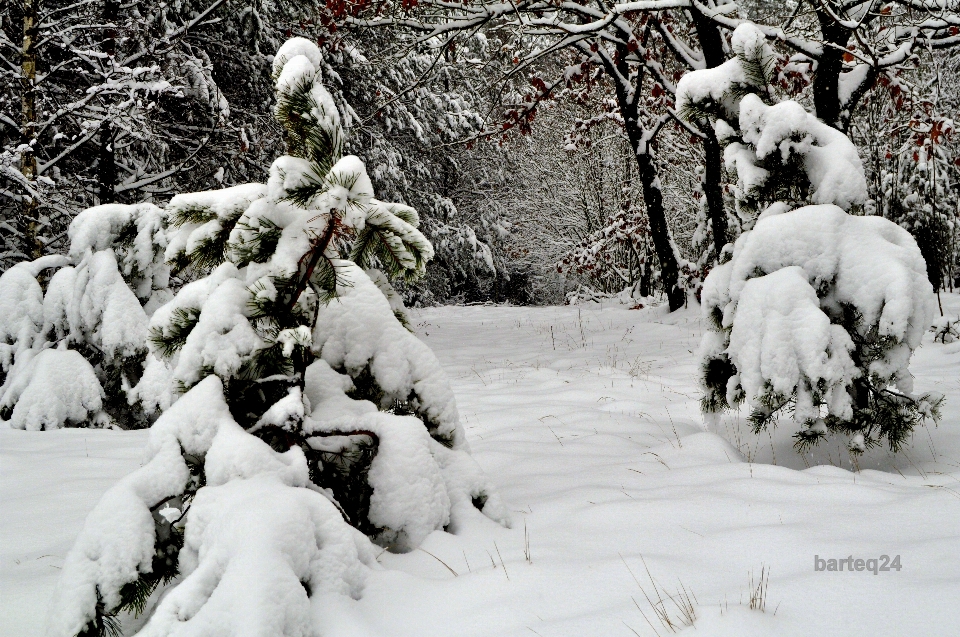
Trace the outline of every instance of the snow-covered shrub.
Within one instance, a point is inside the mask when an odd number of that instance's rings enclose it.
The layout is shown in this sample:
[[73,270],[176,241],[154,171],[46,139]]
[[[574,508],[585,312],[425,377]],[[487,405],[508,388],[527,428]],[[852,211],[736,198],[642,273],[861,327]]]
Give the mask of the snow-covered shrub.
[[908,363],[932,317],[932,293],[921,254],[910,234],[890,221],[877,217],[850,216],[834,205],[820,205],[764,217],[735,243],[732,259],[711,272],[704,285],[703,312],[712,324],[701,345],[704,412],[716,412],[746,401],[752,408],[751,422],[759,432],[779,413],[787,409],[803,428],[797,435],[799,444],[813,443],[831,431],[849,434],[851,450],[859,452],[884,440],[896,451],[920,420],[935,415],[939,400],[936,396],[913,396]]
[[[67,231],[70,243],[68,256],[49,256],[17,265],[0,276],[0,302],[2,306],[0,363],[5,379],[0,391],[0,417],[11,418],[13,427],[34,429],[92,425],[130,428],[145,427],[150,421],[134,397],[147,352],[148,314],[169,298],[169,270],[162,260],[166,243],[162,210],[151,204],[126,205],[110,204],[87,209],[76,217]],[[37,278],[52,268],[59,268],[47,279],[45,292]],[[44,354],[53,347],[60,353]]]
[[798,448],[814,443],[831,432],[849,435],[849,449],[856,454],[885,440],[896,451],[923,418],[936,417],[940,396],[913,396],[908,363],[932,317],[933,297],[923,258],[911,234],[884,218],[853,216],[844,211],[865,200],[865,179],[856,149],[844,134],[818,120],[795,101],[773,103],[766,87],[773,58],[761,32],[748,22],[735,29],[732,42],[736,57],[718,68],[689,73],[678,83],[679,107],[687,117],[711,117],[720,138],[726,141],[726,164],[738,174],[737,198],[741,215],[754,226],[738,238],[725,262],[712,270],[703,285],[702,311],[711,324],[701,343],[703,411],[710,415],[746,402],[753,408],[750,419],[756,433],[764,429],[786,410],[802,427],[796,434]]
[[[289,154],[275,160],[267,185],[251,184],[217,191],[179,195],[170,202],[167,258],[180,274],[194,279],[150,316],[150,353],[135,399],[165,410],[150,430],[149,462],[109,491],[89,517],[64,569],[51,616],[50,635],[108,634],[126,613],[149,613],[141,635],[216,634],[315,635],[308,598],[329,591],[358,596],[373,555],[370,540],[395,551],[412,550],[433,530],[452,529],[479,512],[506,524],[506,510],[469,454],[450,385],[432,352],[400,323],[388,295],[386,274],[412,279],[422,274],[433,249],[418,229],[417,212],[406,206],[376,201],[364,165],[354,156],[340,157],[343,138],[336,109],[321,81],[317,46],[294,37],[276,55],[277,118],[286,129]],[[180,579],[153,607],[157,588]]]

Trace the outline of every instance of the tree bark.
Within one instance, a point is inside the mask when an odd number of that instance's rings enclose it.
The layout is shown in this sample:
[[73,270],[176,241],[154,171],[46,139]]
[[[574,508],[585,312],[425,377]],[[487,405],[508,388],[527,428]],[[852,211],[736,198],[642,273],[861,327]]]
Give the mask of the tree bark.
[[702,184],[707,205],[708,214],[712,228],[716,258],[718,264],[724,246],[728,243],[727,221],[724,206],[722,190],[722,151],[713,129],[706,131],[704,142],[705,157],[704,164],[705,170]]
[[116,201],[115,189],[117,177],[116,162],[113,144],[114,140],[113,129],[108,119],[101,123],[99,134],[98,162],[97,171],[99,204],[112,203]]
[[843,58],[850,35],[850,31],[839,23],[825,11],[818,11],[817,16],[819,21],[823,43],[823,51],[818,61],[813,83],[813,91],[814,105],[817,117],[829,125],[842,130],[844,126],[841,119],[842,107],[839,95],[839,78],[843,65]]
[[[98,195],[100,204],[112,203],[116,201],[116,189],[117,174],[114,144],[114,131],[108,109],[106,117],[101,124],[99,134],[98,163],[97,169]],[[104,39],[101,45],[102,51],[109,56],[105,64],[113,65],[116,52],[116,29],[114,23],[119,18],[119,0],[105,0],[103,7],[101,17],[103,21],[107,26],[104,31]]]
[[[36,44],[39,24],[38,15],[38,4],[40,0],[23,0],[23,35],[21,57],[21,144],[29,147],[21,152],[20,171],[36,190],[37,162],[33,147],[36,140],[37,115],[36,110]],[[42,246],[37,235],[39,202],[33,194],[26,192],[17,226],[21,236],[22,251],[27,258],[34,259],[42,257]]]
[[[704,144],[705,157],[704,162],[704,175],[702,183],[707,206],[708,217],[711,223],[716,257],[718,264],[723,247],[728,243],[728,232],[726,214],[724,207],[722,186],[723,170],[721,148],[711,125],[699,127],[705,135]],[[691,12],[706,67],[714,68],[726,62],[726,56],[723,47],[723,39],[717,26],[694,7]]]
[[660,264],[661,280],[667,295],[670,312],[683,308],[685,301],[685,291],[679,284],[679,267],[667,225],[662,194],[654,158],[648,151],[636,153],[639,177],[641,181],[647,214],[655,250]]
[[628,92],[623,80],[630,76],[626,63],[627,51],[624,46],[618,46],[618,68],[607,68],[612,78],[625,129],[637,164],[651,236],[660,266],[661,282],[667,297],[670,311],[675,311],[684,306],[686,298],[685,290],[679,285],[679,265],[667,223],[658,173],[650,145],[652,140],[648,139],[641,125],[638,106],[636,101],[642,81],[642,74],[637,76],[635,87]]

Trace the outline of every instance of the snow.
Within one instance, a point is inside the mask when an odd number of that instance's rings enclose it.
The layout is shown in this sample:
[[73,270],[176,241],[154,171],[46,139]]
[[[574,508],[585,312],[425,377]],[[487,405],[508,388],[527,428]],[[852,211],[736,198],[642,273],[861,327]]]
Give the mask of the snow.
[[[66,307],[66,316],[71,332],[83,332],[107,357],[122,356],[131,356],[144,349],[147,336],[148,319],[137,298],[120,275],[113,251],[105,250],[96,253],[77,269],[74,292],[80,294],[74,300],[77,308]],[[79,324],[75,324],[70,319],[79,318]]]
[[150,415],[156,414],[165,410],[173,403],[176,397],[176,387],[171,369],[161,360],[152,353],[148,353],[144,365],[144,370],[139,382],[128,394],[131,403],[139,401],[145,412]]
[[[834,204],[846,210],[855,204],[861,204],[866,200],[867,188],[862,165],[856,147],[845,134],[819,120],[796,102],[789,100],[768,107],[757,95],[747,94],[740,102],[739,125],[743,139],[754,147],[758,159],[779,155],[784,164],[792,153],[801,155],[804,169],[812,188],[810,199],[815,204]],[[748,192],[756,183],[739,172],[741,162],[736,162],[741,191]],[[736,143],[727,148],[735,148]]]
[[431,532],[460,524],[463,517],[471,514],[464,509],[476,510],[472,503],[475,498],[484,498],[483,515],[509,526],[509,518],[492,485],[469,455],[461,449],[451,450],[433,439],[423,423],[417,418],[380,412],[370,401],[352,399],[345,393],[354,390],[352,378],[334,371],[322,358],[311,364],[305,372],[305,394],[311,410],[302,427],[307,434],[321,434],[307,439],[312,448],[323,451],[339,452],[345,436],[361,433],[377,437],[377,452],[369,468],[367,481],[372,489],[368,519],[380,531],[375,538],[378,544],[402,552],[416,549]]
[[731,37],[731,45],[736,56],[717,67],[706,69],[699,69],[685,74],[678,82],[676,91],[677,99],[677,111],[683,113],[691,107],[709,108],[713,105],[720,106],[725,116],[734,119],[738,116],[740,106],[739,92],[746,88],[757,89],[762,87],[756,84],[757,78],[751,77],[744,68],[744,62],[761,62],[769,59],[774,55],[764,35],[757,26],[749,22],[744,22],[735,29]]
[[139,301],[120,274],[114,253],[108,249],[87,255],[77,267],[69,266],[60,269],[51,278],[43,303],[43,333],[45,337],[75,343],[89,342],[109,357],[134,355],[144,349],[147,335],[148,318]]
[[[456,535],[434,530],[419,550],[400,555],[376,552],[380,566],[355,567],[349,535],[333,529],[320,544],[303,509],[292,502],[311,493],[268,476],[251,479],[278,505],[267,512],[227,489],[209,500],[209,523],[236,524],[223,541],[249,541],[263,557],[223,562],[224,546],[209,544],[210,558],[198,558],[197,581],[217,564],[230,569],[215,584],[236,587],[240,573],[256,574],[242,591],[245,607],[290,609],[291,622],[303,620],[304,597],[291,578],[320,571],[337,575],[327,586],[314,584],[308,610],[315,635],[373,637],[625,635],[655,636],[633,601],[665,636],[639,586],[652,593],[644,562],[661,587],[673,593],[681,584],[697,596],[695,627],[683,633],[708,637],[755,635],[867,637],[950,633],[960,622],[960,500],[955,494],[960,450],[960,356],[925,334],[911,366],[918,391],[939,391],[948,395],[942,424],[918,429],[904,455],[871,448],[859,460],[862,471],[852,472],[845,445],[831,440],[804,457],[794,453],[789,430],[754,437],[741,414],[721,417],[713,431],[703,432],[698,403],[696,346],[704,329],[696,307],[667,316],[661,309],[584,308],[451,307],[409,311],[418,333],[436,353],[451,378],[474,457],[497,486],[515,521],[507,530],[475,512],[460,519]],[[63,558],[102,492],[138,466],[148,433],[69,429],[47,432],[0,430],[0,622],[6,635],[39,636]],[[875,557],[901,555],[901,572],[815,572],[814,557]],[[194,433],[180,429],[184,447],[195,450],[211,443],[198,423],[219,420],[222,407],[206,399],[183,407],[196,415]],[[772,569],[765,613],[748,609],[748,581],[764,565]],[[288,555],[275,542],[273,516],[290,524],[305,553]],[[255,597],[260,576],[288,582],[289,600]],[[945,313],[960,314],[960,295],[943,294]],[[303,566],[326,549],[334,566]],[[195,620],[210,621],[226,607],[215,605]],[[318,493],[306,509],[329,510]],[[214,536],[197,528],[192,547]],[[525,537],[529,537],[531,563],[524,558]],[[345,576],[335,569],[344,563],[354,564]],[[235,618],[250,617],[237,605]],[[240,537],[246,527],[258,534]]]
[[35,277],[27,267],[18,264],[0,275],[0,366],[4,372],[8,371],[15,359],[21,352],[29,349],[40,330],[43,320],[43,292]]
[[812,392],[822,383],[827,389],[824,400],[829,406],[829,413],[847,419],[852,418],[852,407],[845,383],[858,374],[849,352],[853,350],[853,343],[846,331],[838,325],[831,325],[829,318],[822,310],[815,290],[808,282],[806,272],[800,266],[790,266],[775,271],[768,275],[748,280],[740,293],[736,318],[733,323],[728,353],[739,373],[739,381],[748,398],[760,395],[768,383],[780,396],[790,396],[796,387],[798,393],[796,418],[801,421],[820,417],[819,409],[815,407]]
[[[68,230],[70,241],[69,256],[79,263],[87,254],[116,249],[120,257],[118,265],[123,275],[130,281],[138,298],[146,302],[153,291],[168,287],[169,269],[162,258],[168,241],[163,227],[164,211],[152,204],[140,203],[135,205],[109,204],[91,207],[80,212],[72,221]],[[130,245],[122,244],[117,240],[131,225],[136,232]]]
[[[92,609],[100,598],[108,610],[119,604],[121,587],[153,569],[155,523],[151,509],[184,492],[191,475],[183,454],[202,457],[206,486],[198,490],[186,522],[184,548],[181,553],[183,581],[163,598],[141,635],[171,635],[182,629],[207,634],[212,626],[234,626],[232,634],[243,634],[251,627],[263,634],[299,636],[312,633],[308,603],[290,594],[292,588],[306,598],[302,581],[311,590],[356,593],[362,580],[361,558],[371,563],[369,541],[345,523],[339,511],[322,495],[304,488],[309,481],[306,458],[298,446],[279,454],[233,421],[222,394],[222,384],[216,376],[209,376],[167,410],[150,430],[146,463],[107,491],[85,522],[79,538],[68,554],[50,608],[48,635],[75,636],[91,618]],[[312,541],[303,541],[304,532]]]
[[[186,386],[190,386],[200,380],[205,369],[226,378],[236,374],[253,353],[266,345],[256,332],[248,319],[250,295],[248,288],[240,278],[227,278],[214,289],[203,303],[196,326],[190,332],[180,352],[174,371],[175,378]],[[196,283],[206,283],[205,279]]]
[[302,37],[294,37],[286,40],[279,48],[273,60],[273,64],[272,71],[274,76],[278,76],[288,62],[293,60],[296,56],[303,56],[308,63],[315,69],[321,69],[323,60],[322,54],[318,46],[314,43]]
[[330,594],[359,595],[366,569],[361,561],[374,562],[367,539],[341,521],[339,512],[323,495],[304,489],[291,488],[272,476],[262,476],[204,489],[194,501],[181,558],[186,576],[160,603],[153,618],[138,635],[145,637],[176,635],[268,635],[280,637],[319,637],[308,595]]
[[441,472],[431,454],[431,439],[422,422],[413,417],[371,414],[358,419],[359,428],[373,431],[379,438],[377,453],[369,469],[368,482],[373,488],[370,504],[369,520],[378,527],[389,530],[378,538],[378,543],[405,551],[415,549],[433,531],[443,529],[449,521],[451,503]]
[[444,371],[429,348],[409,333],[396,319],[390,304],[371,279],[357,266],[347,261],[335,261],[338,274],[338,297],[319,309],[313,336],[313,350],[334,369],[345,371],[353,377],[368,369],[384,393],[382,406],[388,407],[396,400],[409,402],[434,435],[449,441],[456,449],[465,443],[454,396]]
[[[734,245],[731,261],[714,269],[706,278],[702,295],[704,316],[721,322],[705,336],[699,351],[706,365],[729,358],[737,370],[726,384],[726,401],[733,406],[741,394],[752,407],[763,408],[790,398],[796,392],[795,421],[823,428],[820,418],[830,414],[849,421],[853,416],[853,383],[862,373],[852,358],[855,334],[836,324],[843,308],[854,308],[863,322],[855,328],[865,340],[875,325],[879,338],[890,338],[877,346],[876,360],[869,362],[869,373],[880,386],[895,385],[901,392],[913,392],[909,359],[933,321],[934,297],[919,248],[906,230],[884,218],[851,216],[834,205],[809,206],[784,213],[775,205],[758,219],[754,229],[741,235]],[[703,389],[723,394],[723,387]],[[727,343],[723,331],[730,330]]]
[[312,83],[317,69],[305,55],[295,55],[286,62],[276,80],[276,88],[278,92],[291,92],[296,89],[299,85]]
[[747,282],[758,269],[766,274],[788,266],[802,266],[809,283],[815,287],[831,284],[835,286],[835,300],[852,304],[862,312],[864,324],[879,323],[880,334],[892,336],[913,348],[919,345],[921,337],[931,322],[935,301],[926,273],[926,265],[915,242],[905,229],[881,217],[864,217],[848,215],[834,205],[805,207],[786,213],[766,217],[758,221],[752,232],[744,234],[735,245],[730,284],[730,298],[736,300]]
[[104,420],[106,416],[101,410],[104,393],[91,365],[77,351],[46,349],[21,358],[12,369],[7,381],[0,389],[0,408],[13,408],[9,423],[14,429],[47,430]]

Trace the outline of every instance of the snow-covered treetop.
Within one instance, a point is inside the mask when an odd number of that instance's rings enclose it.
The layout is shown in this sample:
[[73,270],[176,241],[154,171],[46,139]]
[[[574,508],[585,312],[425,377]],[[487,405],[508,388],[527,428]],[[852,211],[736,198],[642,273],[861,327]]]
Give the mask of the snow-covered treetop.
[[709,116],[737,120],[740,99],[747,93],[765,91],[771,78],[776,58],[763,33],[755,24],[746,22],[736,28],[731,37],[731,47],[736,57],[714,68],[702,69],[687,73],[679,80],[676,90],[676,107],[679,114],[686,119],[698,119]]
[[731,39],[734,58],[715,68],[698,70],[686,74],[677,85],[677,109],[682,117],[696,123],[711,122],[720,142],[725,145],[724,158],[727,169],[736,173],[738,179],[736,193],[738,209],[748,226],[769,205],[780,202],[790,207],[806,204],[835,204],[846,210],[864,204],[867,194],[867,186],[861,162],[855,146],[846,135],[816,118],[793,100],[776,102],[772,85],[775,57],[762,31],[753,23],[743,23],[736,28]]

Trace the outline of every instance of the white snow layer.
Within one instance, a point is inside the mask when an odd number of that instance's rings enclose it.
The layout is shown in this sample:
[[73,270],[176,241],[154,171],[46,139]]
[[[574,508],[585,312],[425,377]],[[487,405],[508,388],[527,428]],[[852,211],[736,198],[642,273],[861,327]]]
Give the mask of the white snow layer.
[[51,607],[47,634],[51,636],[73,637],[92,617],[99,596],[108,610],[118,605],[120,588],[153,568],[155,521],[150,509],[183,492],[191,475],[182,454],[203,458],[207,485],[199,490],[187,514],[185,545],[180,557],[183,581],[165,596],[141,634],[150,636],[200,634],[243,635],[316,635],[306,606],[306,586],[312,591],[334,591],[357,595],[363,580],[364,563],[373,563],[368,540],[344,522],[340,513],[323,495],[305,488],[308,478],[306,459],[297,447],[281,455],[234,423],[223,397],[221,381],[210,375],[168,409],[150,429],[146,464],[109,490],[87,518],[78,540],[66,558]]
[[62,268],[51,278],[43,304],[44,335],[77,343],[89,342],[109,357],[131,356],[144,350],[146,346],[148,319],[144,309],[119,272],[113,250],[104,250],[86,255],[77,267],[70,266]]
[[[84,423],[106,424],[110,420],[100,411],[103,392],[93,368],[79,353],[65,350],[68,345],[84,343],[94,346],[108,359],[137,355],[144,351],[147,335],[147,317],[138,299],[122,277],[113,251],[109,249],[94,252],[88,247],[80,254],[79,265],[62,267],[50,278],[45,296],[35,276],[43,269],[64,265],[64,257],[47,257],[12,267],[0,277],[0,368],[8,373],[0,390],[0,403],[12,409],[11,426],[22,429],[51,429]],[[82,240],[90,224],[71,226],[82,229],[78,236]]]
[[[370,432],[378,438],[377,452],[370,467],[367,479],[373,489],[368,520],[383,531],[377,537],[378,543],[402,552],[417,548],[431,532],[460,524],[473,508],[473,500],[482,501],[482,513],[499,523],[509,526],[509,517],[497,494],[473,459],[463,449],[451,450],[434,440],[418,418],[379,412],[370,401],[354,400],[345,394],[354,388],[350,378],[333,370],[325,360],[317,360],[306,371],[305,395],[311,406],[311,412],[302,425],[306,433],[347,434]],[[315,448],[324,450],[329,437],[317,436],[307,440]]]
[[712,104],[719,105],[727,117],[735,120],[739,113],[739,89],[748,88],[762,88],[753,83],[757,78],[749,77],[743,66],[743,61],[759,61],[774,55],[764,35],[754,23],[745,22],[737,27],[732,35],[731,42],[734,51],[737,56],[714,68],[696,70],[685,74],[678,82],[676,91],[677,99],[677,111],[682,113],[691,106],[708,107]]
[[274,76],[278,76],[288,62],[298,56],[303,56],[310,65],[315,69],[320,69],[322,65],[322,54],[318,46],[313,42],[302,37],[293,37],[285,41],[278,50],[273,60],[272,72]]
[[790,396],[795,388],[798,393],[796,416],[799,421],[820,416],[811,394],[820,381],[824,381],[828,390],[825,397],[830,413],[846,418],[852,417],[852,406],[845,385],[857,372],[849,353],[854,348],[850,337],[842,327],[832,324],[822,310],[815,291],[808,282],[805,271],[796,265],[774,271],[768,275],[748,280],[740,293],[735,320],[732,327],[728,352],[739,373],[739,382],[748,397],[760,395],[768,382],[781,396]]
[[17,361],[0,391],[0,408],[13,407],[10,424],[14,429],[47,430],[86,423],[94,419],[104,422],[106,415],[101,412],[103,391],[92,367],[78,352],[70,350],[45,349],[37,353],[31,352]]
[[190,193],[177,194],[167,205],[164,212],[170,220],[201,209],[205,212],[206,221],[201,222],[189,222],[167,229],[167,238],[168,242],[164,258],[168,261],[174,261],[182,255],[191,253],[204,241],[210,239],[222,230],[224,221],[235,219],[256,200],[266,196],[267,188],[264,184],[250,183],[222,189]]
[[[704,327],[697,307],[668,314],[654,307],[636,310],[587,304],[579,307],[441,307],[410,310],[419,334],[433,349],[450,376],[474,456],[498,485],[517,522],[508,530],[475,515],[456,535],[435,531],[416,552],[380,555],[384,569],[369,570],[360,600],[340,595],[312,595],[313,620],[326,637],[503,637],[581,635],[655,635],[633,602],[637,602],[661,635],[665,635],[627,567],[653,595],[644,567],[673,595],[681,584],[697,598],[695,624],[679,635],[870,637],[951,633],[960,623],[960,538],[960,500],[952,493],[960,476],[960,384],[960,356],[926,335],[911,364],[919,391],[939,390],[948,394],[940,426],[919,428],[905,456],[868,448],[854,472],[844,441],[827,440],[804,456],[795,453],[790,428],[778,427],[762,437],[753,436],[742,414],[722,416],[714,433],[703,433],[698,403],[696,346]],[[19,637],[38,637],[63,559],[102,492],[138,466],[148,431],[63,430],[34,433],[0,429],[0,632]],[[826,558],[902,556],[900,572],[815,572],[814,555]],[[762,564],[772,569],[765,613],[747,608],[748,572],[758,575]],[[942,294],[945,313],[957,317],[960,294]],[[737,442],[750,463],[723,437]]]
[[[813,188],[809,198],[815,204],[833,204],[848,210],[853,204],[862,204],[867,198],[866,182],[861,162],[855,146],[845,134],[819,120],[794,101],[784,101],[769,107],[755,94],[747,94],[740,102],[739,125],[743,140],[752,145],[758,161],[777,154],[784,163],[793,152],[801,155],[804,170]],[[747,192],[757,184],[751,174],[742,172],[742,163],[737,161],[733,164],[727,153],[732,157],[741,146],[735,142],[725,149],[728,167],[737,169],[740,191]]]
[[5,372],[9,370],[15,359],[21,352],[30,348],[43,323],[43,292],[34,274],[23,264],[17,264],[0,275],[0,367]]
[[[142,203],[133,205],[107,204],[93,207],[82,211],[72,221],[68,230],[70,241],[69,255],[77,264],[89,253],[104,251],[115,251],[119,255],[118,266],[123,275],[129,279],[137,297],[144,302],[149,299],[153,290],[162,290],[168,286],[169,270],[163,258],[167,240],[163,224],[165,212],[153,204]],[[121,246],[116,243],[119,235],[132,224],[137,231],[130,246]]]
[[389,406],[396,400],[409,403],[440,438],[450,441],[454,448],[466,448],[453,393],[444,372],[435,356],[426,345],[406,330],[396,319],[389,302],[365,273],[350,261],[336,261],[338,276],[338,296],[320,308],[313,336],[313,350],[333,368],[355,376],[367,369],[384,392],[384,406]]
[[147,625],[137,634],[141,637],[191,635],[320,637],[308,597],[331,592],[358,597],[368,565],[374,562],[368,539],[343,521],[339,511],[323,495],[307,489],[291,487],[275,476],[261,475],[201,489],[191,506],[180,561],[185,578],[163,598]]
[[[808,387],[823,378],[829,385],[848,384],[857,373],[847,353],[853,344],[839,326],[831,326],[821,307],[826,304],[835,309],[841,304],[853,305],[862,316],[865,328],[877,323],[880,335],[893,337],[899,344],[871,366],[871,372],[894,378],[903,391],[909,391],[910,376],[906,365],[929,325],[934,310],[932,289],[926,275],[926,265],[914,240],[906,230],[884,218],[852,216],[833,205],[819,205],[761,218],[752,231],[744,233],[735,243],[732,261],[714,269],[705,280],[702,298],[704,317],[719,308],[724,326],[732,328],[728,352],[737,368],[749,401],[765,382],[784,393],[803,377]],[[849,403],[840,391],[832,392],[831,414],[848,414]],[[716,354],[720,344],[717,333],[708,333],[704,338],[702,354]],[[816,290],[828,291],[819,300]],[[801,398],[808,395],[801,386]]]

